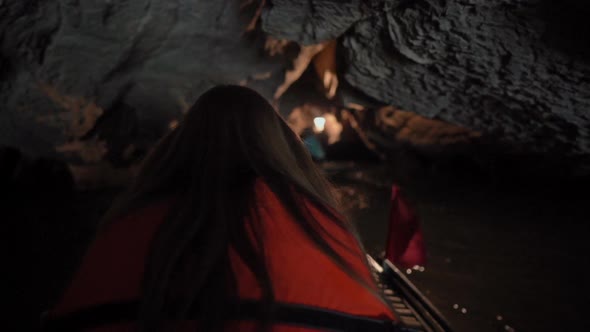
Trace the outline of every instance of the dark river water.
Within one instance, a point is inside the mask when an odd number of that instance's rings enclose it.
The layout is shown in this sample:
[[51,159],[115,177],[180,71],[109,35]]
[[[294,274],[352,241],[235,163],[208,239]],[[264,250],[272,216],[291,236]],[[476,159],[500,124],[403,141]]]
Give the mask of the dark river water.
[[[414,177],[399,179],[421,220],[428,252],[428,261],[423,272],[414,270],[407,276],[440,310],[458,332],[475,331],[487,332],[508,331],[590,331],[590,324],[586,315],[588,290],[590,245],[588,240],[589,196],[586,192],[572,192],[565,186],[524,188],[510,185],[483,186],[465,181],[431,181]],[[376,255],[383,250],[386,237],[391,180],[376,175],[371,178],[370,167],[361,168],[337,178],[335,182],[350,188],[352,200],[360,197],[362,204],[354,206],[350,213],[357,224],[368,251]]]

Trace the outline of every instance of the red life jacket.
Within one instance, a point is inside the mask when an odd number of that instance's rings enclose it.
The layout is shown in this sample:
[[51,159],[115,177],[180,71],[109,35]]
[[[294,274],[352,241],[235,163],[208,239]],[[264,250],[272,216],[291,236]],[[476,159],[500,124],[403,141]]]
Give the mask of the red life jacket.
[[[308,305],[353,315],[394,321],[394,316],[390,309],[370,292],[345,273],[311,242],[276,196],[263,181],[258,180],[255,186],[256,203],[264,230],[269,272],[277,302]],[[170,202],[162,202],[144,208],[110,225],[96,239],[89,249],[78,271],[62,298],[50,313],[49,317],[59,317],[81,309],[108,303],[137,300],[140,296],[140,288],[147,254],[152,240],[160,224],[164,221]],[[327,216],[309,204],[311,213],[330,234],[353,249],[354,253],[339,248],[332,239],[326,239],[342,256],[370,285],[374,285],[370,272],[363,262],[363,253],[354,237],[348,232],[335,225]],[[243,299],[260,299],[261,292],[253,274],[231,247],[229,252],[233,270],[238,277],[238,296]],[[275,332],[291,332],[316,331],[316,329],[277,323],[271,329]],[[88,331],[131,331],[135,325],[131,322],[89,329]],[[240,321],[227,324],[227,331],[254,331],[255,322]]]

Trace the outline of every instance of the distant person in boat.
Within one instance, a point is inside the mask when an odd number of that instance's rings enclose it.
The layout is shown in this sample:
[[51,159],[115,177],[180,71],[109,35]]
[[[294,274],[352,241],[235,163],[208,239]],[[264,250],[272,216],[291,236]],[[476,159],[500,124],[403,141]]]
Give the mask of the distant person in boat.
[[324,149],[320,141],[314,132],[312,128],[306,128],[301,135],[301,138],[305,146],[308,150],[311,156],[314,161],[322,161],[326,158],[326,154]]
[[342,214],[332,187],[317,168],[301,140],[263,97],[248,88],[234,86],[218,86],[204,93],[190,109],[181,123],[160,142],[146,158],[134,183],[107,215],[101,229],[69,286],[55,307],[44,316],[47,330],[138,331],[309,331],[336,330],[383,331],[383,322],[390,323],[396,318],[376,287],[367,263],[365,253],[351,224]]

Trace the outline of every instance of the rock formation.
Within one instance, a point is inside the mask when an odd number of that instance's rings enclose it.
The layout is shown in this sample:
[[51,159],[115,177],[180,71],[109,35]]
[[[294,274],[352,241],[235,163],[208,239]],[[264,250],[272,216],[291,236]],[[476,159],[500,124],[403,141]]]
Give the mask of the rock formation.
[[[421,128],[409,128],[412,133],[426,132],[415,140],[419,144],[436,141],[437,131],[469,139],[483,137],[505,143],[518,151],[560,158],[578,158],[590,155],[590,79],[589,6],[582,1],[502,0],[487,1],[405,0],[288,0],[244,1],[164,0],[80,1],[0,0],[0,145],[15,146],[30,155],[56,157],[73,164],[114,169],[131,165],[176,121],[198,95],[213,84],[228,83],[252,86],[274,102],[286,116],[295,107],[286,100],[290,98],[301,106],[318,94],[334,107],[358,107],[362,129],[382,140],[403,140],[404,124],[420,124]],[[312,75],[317,81],[298,89],[294,98],[292,85],[304,75]],[[402,128],[387,127],[388,122],[402,124]],[[379,123],[362,121],[362,118],[381,119]],[[421,121],[396,121],[417,116]],[[440,124],[452,125],[441,131]]]

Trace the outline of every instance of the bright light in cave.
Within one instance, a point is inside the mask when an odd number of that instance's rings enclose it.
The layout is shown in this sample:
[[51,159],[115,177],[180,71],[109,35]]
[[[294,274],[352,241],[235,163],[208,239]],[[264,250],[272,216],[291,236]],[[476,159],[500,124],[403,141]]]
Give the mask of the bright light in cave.
[[314,130],[319,133],[324,131],[326,120],[324,117],[315,117],[313,121],[314,123]]

